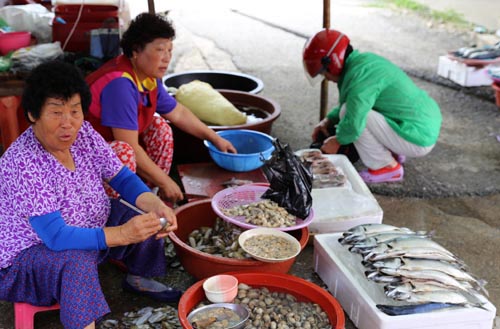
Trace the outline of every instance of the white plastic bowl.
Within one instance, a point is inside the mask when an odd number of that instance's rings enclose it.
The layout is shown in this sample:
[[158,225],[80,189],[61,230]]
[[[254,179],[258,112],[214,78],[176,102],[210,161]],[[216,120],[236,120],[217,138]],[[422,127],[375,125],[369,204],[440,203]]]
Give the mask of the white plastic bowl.
[[206,296],[209,301],[213,303],[231,303],[237,295],[238,291],[238,280],[236,277],[229,275],[222,274],[210,277],[203,282],[203,287]]
[[[254,258],[266,262],[280,262],[288,260],[295,257],[300,253],[301,249],[300,243],[292,236],[287,233],[274,228],[256,228],[245,231],[240,235],[238,241],[243,250],[249,254]],[[287,245],[285,245],[289,254],[285,257],[272,257],[268,254],[260,253],[248,248],[245,244],[248,239],[258,236],[267,237],[271,238],[275,237],[280,238],[286,240]],[[278,246],[274,246],[274,250],[278,248]],[[272,244],[270,249],[273,249]]]

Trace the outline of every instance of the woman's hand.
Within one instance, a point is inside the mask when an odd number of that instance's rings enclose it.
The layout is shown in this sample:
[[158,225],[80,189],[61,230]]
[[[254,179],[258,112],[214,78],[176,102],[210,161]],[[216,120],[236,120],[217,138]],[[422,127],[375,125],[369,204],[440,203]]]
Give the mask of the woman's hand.
[[121,237],[123,241],[123,245],[127,245],[132,244],[139,243],[158,233],[161,229],[161,226],[159,218],[154,212],[151,212],[146,214],[133,217],[127,222],[119,227]]
[[328,126],[330,125],[330,120],[326,117],[322,120],[314,127],[313,132],[311,137],[314,142],[317,141],[318,137],[320,133],[327,137],[329,136]]
[[340,147],[340,145],[337,140],[336,136],[331,136],[326,139],[320,149],[321,149],[322,152],[328,154],[336,154],[338,151]]
[[223,138],[218,135],[216,135],[217,137],[212,141],[211,141],[217,148],[219,150],[222,152],[232,153],[236,154],[237,152],[236,148],[232,145],[232,143],[227,140]]
[[179,186],[167,175],[165,175],[165,178],[164,183],[159,186],[159,197],[164,200],[168,200],[174,203],[183,200],[184,197],[182,192]]
[[150,212],[155,214],[157,219],[158,223],[160,223],[160,218],[165,218],[168,224],[165,228],[161,229],[161,224],[155,233],[158,233],[156,238],[161,238],[167,236],[169,232],[176,230],[178,226],[176,217],[174,211],[159,198],[154,194],[150,192],[145,192],[138,196],[136,200],[136,204],[139,208]]
[[178,228],[177,219],[174,212],[172,208],[169,207],[162,202],[161,202],[157,207],[154,212],[160,217],[167,219],[167,226],[160,231],[156,236],[157,239],[166,237],[167,236],[169,232],[174,231]]

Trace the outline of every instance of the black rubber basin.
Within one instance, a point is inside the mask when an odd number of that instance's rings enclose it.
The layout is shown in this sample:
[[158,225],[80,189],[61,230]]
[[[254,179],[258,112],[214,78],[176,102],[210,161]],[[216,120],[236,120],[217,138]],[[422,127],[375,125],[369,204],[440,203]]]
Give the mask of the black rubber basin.
[[173,87],[178,88],[183,84],[188,83],[194,80],[199,80],[210,84],[215,89],[220,89],[241,91],[256,94],[262,91],[264,86],[262,80],[247,74],[237,72],[217,71],[190,71],[188,72],[184,72],[167,75],[164,80],[164,84],[168,87]]

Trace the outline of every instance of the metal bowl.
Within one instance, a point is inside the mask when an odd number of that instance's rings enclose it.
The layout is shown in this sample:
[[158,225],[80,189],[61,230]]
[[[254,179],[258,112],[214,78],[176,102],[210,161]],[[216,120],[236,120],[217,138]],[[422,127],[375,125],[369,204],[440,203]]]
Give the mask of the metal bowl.
[[215,89],[226,89],[247,92],[254,94],[256,94],[262,91],[264,87],[262,80],[248,74],[237,72],[206,70],[201,70],[197,71],[193,71],[170,74],[164,78],[164,84],[168,87],[173,87],[178,88],[183,84],[189,83],[194,80],[199,80],[210,84]]
[[247,308],[242,305],[238,304],[228,303],[215,303],[195,309],[188,314],[187,318],[188,322],[195,328],[197,327],[193,323],[196,316],[213,309],[222,308],[230,309],[240,317],[240,321],[235,324],[231,326],[224,327],[230,329],[239,329],[244,327],[249,318],[249,312]]

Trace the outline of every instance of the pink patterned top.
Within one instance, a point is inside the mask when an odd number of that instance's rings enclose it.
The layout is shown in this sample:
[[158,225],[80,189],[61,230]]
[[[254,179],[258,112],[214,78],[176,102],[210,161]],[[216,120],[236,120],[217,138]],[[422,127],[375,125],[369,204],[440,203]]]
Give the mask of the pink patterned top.
[[119,172],[123,165],[109,146],[88,122],[84,122],[71,149],[76,168],[74,172],[69,170],[44,149],[35,136],[31,127],[26,130],[6,151],[0,159],[0,269],[10,266],[13,259],[23,250],[35,245],[42,243],[28,221],[28,217],[44,215],[59,210],[68,225],[91,228],[104,226],[110,213],[110,203],[102,185],[103,179],[110,179]]

